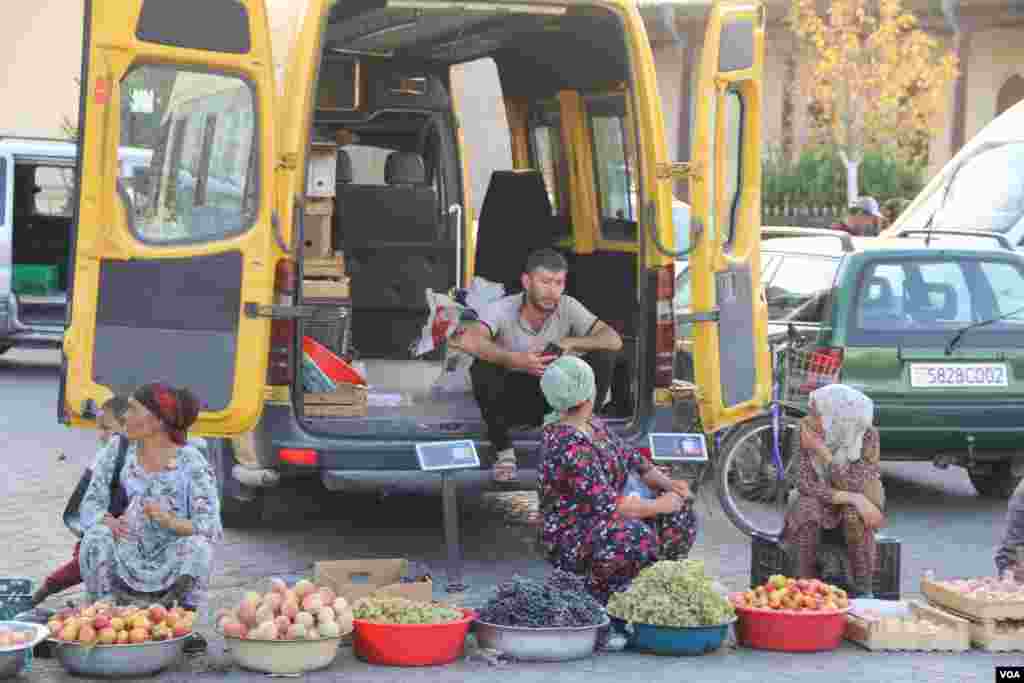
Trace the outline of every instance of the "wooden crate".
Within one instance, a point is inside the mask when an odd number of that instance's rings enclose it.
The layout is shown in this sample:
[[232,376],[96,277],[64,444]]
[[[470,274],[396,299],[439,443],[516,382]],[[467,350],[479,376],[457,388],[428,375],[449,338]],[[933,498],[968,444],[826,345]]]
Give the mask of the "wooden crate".
[[339,383],[335,392],[315,393],[306,393],[303,398],[306,405],[314,404],[333,405],[366,405],[368,401],[368,391],[367,386],[343,383]]
[[979,619],[948,607],[942,607],[937,609],[962,618],[968,622],[970,639],[972,644],[979,649],[989,652],[1024,652],[1024,620],[1018,619]]
[[303,264],[304,277],[311,278],[345,279],[345,270],[345,263],[343,254],[337,253],[333,257],[325,258],[308,258],[304,259]]
[[962,615],[976,621],[1024,620],[1024,601],[1016,601],[990,602],[968,597],[925,578],[921,579],[921,593],[932,603],[943,608],[948,608],[953,613]]
[[350,298],[349,278],[345,278],[338,280],[317,280],[303,279],[303,298],[307,303],[311,300],[345,300]]
[[368,404],[338,404],[334,405],[324,404],[306,404],[304,407],[304,412],[307,417],[366,417],[368,414]]
[[917,601],[910,601],[908,605],[912,616],[917,620],[927,621],[947,628],[937,634],[926,634],[891,629],[887,623],[880,620],[870,620],[848,613],[845,637],[871,651],[933,651],[964,652],[971,648],[970,623],[962,618]]

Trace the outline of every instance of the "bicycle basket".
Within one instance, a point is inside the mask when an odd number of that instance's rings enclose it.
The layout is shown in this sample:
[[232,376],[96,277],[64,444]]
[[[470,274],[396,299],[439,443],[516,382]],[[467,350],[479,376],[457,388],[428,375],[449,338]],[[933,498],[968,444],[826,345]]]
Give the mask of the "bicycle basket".
[[819,388],[838,381],[841,368],[841,360],[830,353],[818,350],[794,349],[790,348],[783,351],[782,356],[783,365],[780,381],[780,397],[783,401],[796,402],[805,401],[810,393]]

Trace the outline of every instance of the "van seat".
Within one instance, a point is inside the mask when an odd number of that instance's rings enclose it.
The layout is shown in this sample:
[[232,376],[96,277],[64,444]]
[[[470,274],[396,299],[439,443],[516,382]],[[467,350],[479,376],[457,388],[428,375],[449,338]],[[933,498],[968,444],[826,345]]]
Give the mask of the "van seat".
[[521,290],[521,277],[528,255],[534,250],[553,246],[565,229],[560,225],[562,219],[552,215],[552,208],[542,175],[539,171],[530,169],[498,171],[493,172],[482,204],[478,226],[475,267],[476,275],[504,285],[507,294]]

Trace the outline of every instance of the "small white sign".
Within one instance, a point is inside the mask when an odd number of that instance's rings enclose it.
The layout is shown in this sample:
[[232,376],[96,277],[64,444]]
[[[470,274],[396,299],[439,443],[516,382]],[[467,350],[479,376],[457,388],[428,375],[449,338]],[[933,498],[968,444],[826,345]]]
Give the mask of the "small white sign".
[[1002,363],[980,363],[972,364],[950,363],[913,363],[910,368],[910,383],[913,388],[950,387],[1008,387],[1008,373],[1006,365]]
[[435,442],[416,443],[417,456],[421,471],[433,471],[467,469],[477,469],[481,466],[473,440],[461,440],[459,441]]
[[651,456],[654,461],[693,463],[708,463],[708,458],[706,441],[704,434],[696,433],[653,433],[649,436]]
[[154,112],[155,106],[155,94],[153,90],[149,89],[133,89],[130,94],[130,109],[131,113],[140,114],[150,114]]

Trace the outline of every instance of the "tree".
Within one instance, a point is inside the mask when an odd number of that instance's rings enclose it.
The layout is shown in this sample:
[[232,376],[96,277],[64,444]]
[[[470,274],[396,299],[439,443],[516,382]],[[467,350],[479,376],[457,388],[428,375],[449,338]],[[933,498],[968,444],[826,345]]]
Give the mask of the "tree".
[[937,40],[920,28],[916,17],[902,6],[902,0],[827,0],[827,11],[821,12],[819,0],[793,0],[789,22],[806,51],[800,82],[803,93],[810,99],[809,109],[815,129],[824,143],[834,146],[847,168],[847,200],[852,203],[859,194],[858,169],[866,151],[885,151],[919,162],[927,152],[927,143],[938,126],[945,104],[946,88],[957,77],[957,61],[953,52],[941,50]]

